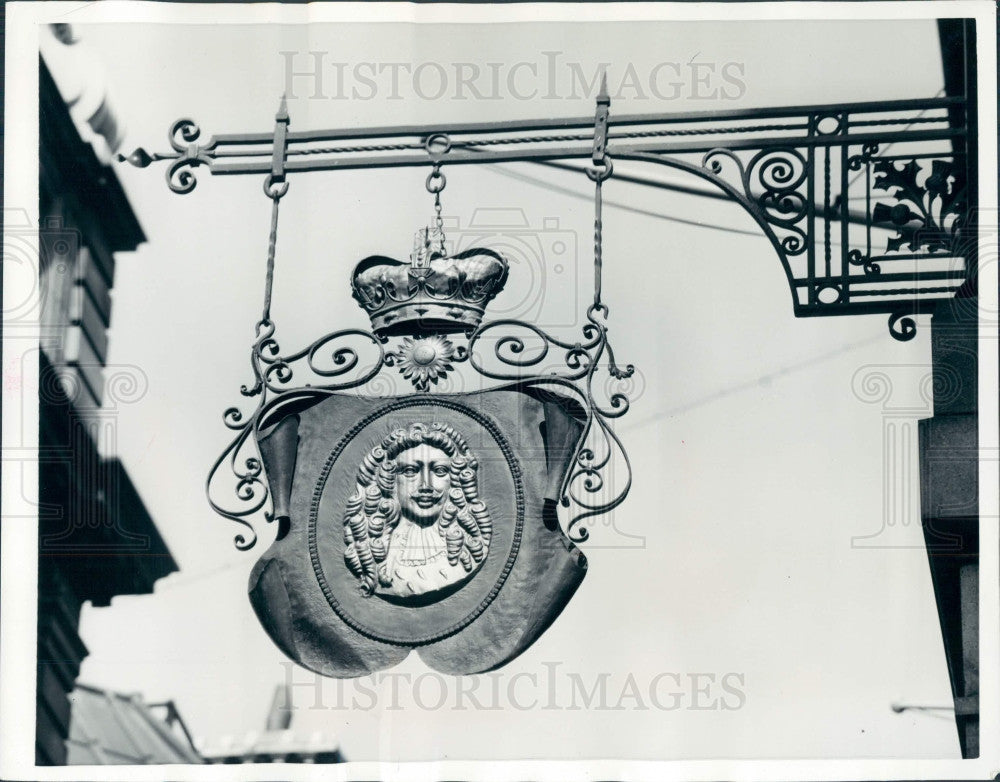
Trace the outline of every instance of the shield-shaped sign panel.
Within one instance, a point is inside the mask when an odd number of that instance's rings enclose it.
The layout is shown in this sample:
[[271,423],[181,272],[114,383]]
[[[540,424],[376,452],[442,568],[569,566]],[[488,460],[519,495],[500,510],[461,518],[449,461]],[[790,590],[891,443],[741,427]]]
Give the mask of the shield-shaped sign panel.
[[248,590],[263,627],[290,658],[326,676],[352,677],[393,666],[415,648],[427,664],[443,673],[464,674],[493,670],[524,651],[554,621],[583,579],[587,560],[558,527],[555,510],[561,484],[582,431],[582,411],[570,399],[533,389],[515,386],[480,393],[373,398],[316,392],[264,418],[257,440],[271,483],[275,514],[282,522],[278,538],[253,569]]

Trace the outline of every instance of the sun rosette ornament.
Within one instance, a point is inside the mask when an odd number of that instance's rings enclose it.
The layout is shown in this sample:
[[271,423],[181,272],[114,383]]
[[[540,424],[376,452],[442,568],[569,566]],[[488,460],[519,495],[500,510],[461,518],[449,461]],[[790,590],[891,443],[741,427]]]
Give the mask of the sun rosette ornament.
[[418,391],[426,391],[453,370],[452,360],[455,356],[455,347],[448,339],[439,335],[414,339],[409,337],[404,338],[398,347],[391,355],[402,376],[410,381]]

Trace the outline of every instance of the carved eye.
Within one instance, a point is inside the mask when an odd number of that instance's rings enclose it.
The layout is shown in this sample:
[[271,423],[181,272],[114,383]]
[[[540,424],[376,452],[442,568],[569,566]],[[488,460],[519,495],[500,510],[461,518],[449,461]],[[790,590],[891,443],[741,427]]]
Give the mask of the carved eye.
[[435,476],[440,477],[444,477],[449,473],[449,469],[445,466],[436,466],[433,470]]
[[413,476],[417,474],[420,470],[414,465],[404,465],[401,470],[402,473],[407,476]]

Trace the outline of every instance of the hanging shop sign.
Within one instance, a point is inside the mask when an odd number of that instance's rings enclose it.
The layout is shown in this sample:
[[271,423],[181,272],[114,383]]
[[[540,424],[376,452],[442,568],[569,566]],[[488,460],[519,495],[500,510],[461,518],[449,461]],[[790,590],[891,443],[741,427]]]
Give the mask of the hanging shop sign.
[[[565,341],[526,321],[484,319],[490,303],[503,289],[511,270],[507,258],[485,246],[449,253],[441,216],[442,160],[451,147],[447,136],[432,136],[425,144],[433,168],[425,185],[434,198],[435,223],[419,232],[408,261],[377,255],[358,262],[351,279],[352,296],[370,319],[371,329],[351,328],[329,333],[301,351],[284,355],[276,340],[270,308],[280,200],[288,190],[282,164],[288,117],[282,106],[276,122],[274,166],[264,186],[273,203],[264,307],[251,357],[256,382],[242,393],[259,401],[249,418],[233,407],[224,418],[237,435],[213,467],[207,486],[214,509],[245,526],[235,543],[243,550],[256,545],[252,516],[263,514],[278,527],[275,540],[254,566],[249,581],[249,599],[266,632],[286,655],[306,668],[334,677],[357,677],[398,664],[414,649],[431,668],[451,674],[481,673],[504,665],[534,643],[558,616],[586,575],[587,560],[576,544],[588,538],[582,520],[611,510],[623,501],[631,483],[628,459],[609,423],[629,408],[625,394],[612,393],[603,404],[594,397],[595,373],[625,381],[634,369],[617,367],[607,337],[607,307],[601,300],[601,184],[613,171],[605,151],[608,99],[598,101],[593,160],[587,174],[596,183],[595,290],[579,340]],[[225,474],[233,475],[237,508],[215,500],[217,485]],[[478,377],[474,392],[446,391],[447,380]],[[411,389],[404,393],[384,393],[400,381]],[[605,476],[613,464],[618,472],[617,488]]]

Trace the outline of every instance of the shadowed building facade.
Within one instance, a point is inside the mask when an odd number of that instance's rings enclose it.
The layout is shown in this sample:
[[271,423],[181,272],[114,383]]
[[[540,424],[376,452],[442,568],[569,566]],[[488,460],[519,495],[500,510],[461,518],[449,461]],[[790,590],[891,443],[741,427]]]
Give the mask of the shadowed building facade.
[[[995,340],[979,340],[977,273],[974,248],[970,248],[970,272],[968,282],[950,302],[936,310],[931,321],[934,404],[933,417],[921,421],[919,435],[921,504],[923,528],[953,695],[956,724],[963,758],[979,757],[979,528],[978,350],[982,348],[996,350]],[[975,26],[971,20],[951,19],[939,21],[946,93],[962,99],[969,116],[966,120],[971,130],[977,127]],[[977,204],[977,145],[968,144],[971,202]],[[969,227],[976,229],[977,214],[972,214]],[[951,121],[956,124],[961,121],[956,108]]]
[[[42,299],[39,360],[39,520],[36,735],[35,752],[37,764],[59,765],[67,762],[67,740],[70,736],[71,700],[81,662],[89,652],[78,633],[81,605],[107,606],[115,595],[151,593],[156,580],[178,569],[126,470],[115,456],[116,409],[145,393],[145,378],[138,367],[108,367],[106,361],[116,252],[133,250],[146,239],[115,173],[84,140],[45,61],[40,61],[39,279]],[[113,113],[104,102],[89,122],[94,131],[114,145],[118,134]],[[56,32],[63,46],[72,47],[72,34],[64,29]]]

